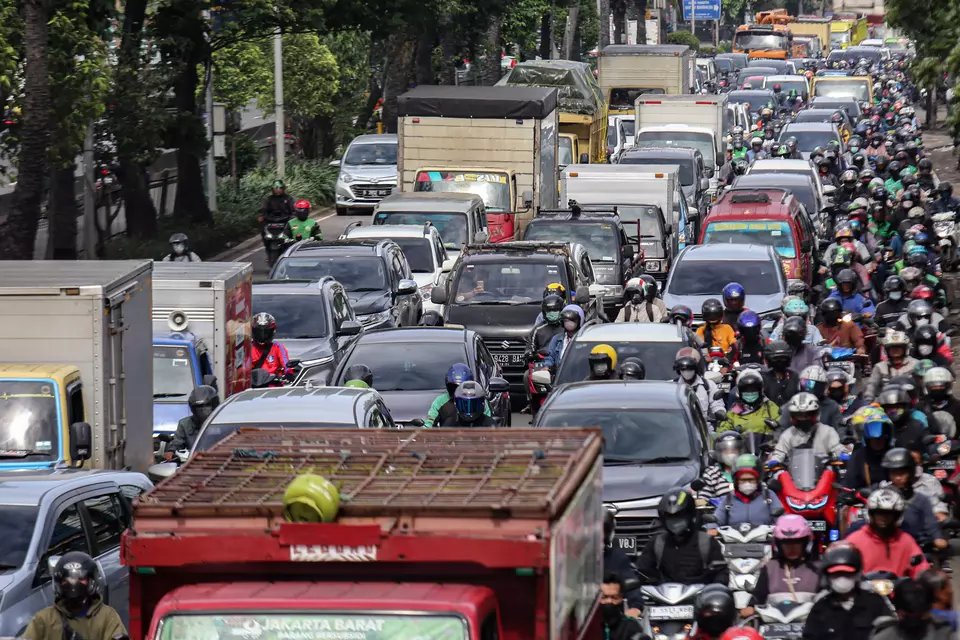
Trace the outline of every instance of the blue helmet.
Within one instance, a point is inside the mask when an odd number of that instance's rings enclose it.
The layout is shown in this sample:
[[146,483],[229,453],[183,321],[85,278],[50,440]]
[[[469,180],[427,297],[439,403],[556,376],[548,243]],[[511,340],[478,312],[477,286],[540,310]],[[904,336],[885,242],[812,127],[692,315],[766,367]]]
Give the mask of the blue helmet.
[[452,396],[457,387],[462,383],[466,381],[471,381],[475,379],[469,366],[463,363],[456,363],[449,368],[445,378],[445,382],[449,395]]
[[752,337],[758,336],[761,328],[761,321],[759,316],[756,312],[749,310],[744,310],[739,316],[737,320],[737,327],[740,333]]
[[485,389],[478,382],[472,381],[466,381],[457,387],[453,395],[458,414],[461,420],[470,423],[475,422],[483,416],[485,407],[486,397]]
[[929,243],[930,239],[929,235],[925,232],[919,232],[914,236],[914,240],[917,245],[926,247]]
[[722,296],[725,307],[730,308],[732,303],[739,303],[739,307],[741,310],[744,302],[745,292],[743,286],[736,282],[731,282],[724,287],[722,291]]

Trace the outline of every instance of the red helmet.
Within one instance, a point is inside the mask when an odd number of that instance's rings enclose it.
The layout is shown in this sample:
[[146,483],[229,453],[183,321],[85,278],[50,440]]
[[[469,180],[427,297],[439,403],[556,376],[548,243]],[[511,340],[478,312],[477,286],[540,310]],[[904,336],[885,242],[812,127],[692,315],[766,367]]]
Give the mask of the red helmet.
[[304,209],[309,210],[311,209],[311,205],[309,201],[304,199],[301,199],[296,202],[294,206],[295,209]]
[[930,287],[926,285],[918,285],[910,292],[909,297],[913,299],[933,300],[935,296],[934,290]]
[[739,627],[735,626],[728,629],[720,636],[720,640],[763,640],[763,636],[756,630],[749,627]]

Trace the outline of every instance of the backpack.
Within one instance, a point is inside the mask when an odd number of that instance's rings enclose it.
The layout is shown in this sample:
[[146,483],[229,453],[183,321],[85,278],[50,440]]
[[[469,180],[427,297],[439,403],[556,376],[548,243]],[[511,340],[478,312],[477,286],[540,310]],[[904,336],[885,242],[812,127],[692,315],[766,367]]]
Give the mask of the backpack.
[[[704,531],[697,530],[697,534],[698,544],[704,571],[707,570],[710,564],[711,536]],[[664,551],[666,543],[666,532],[662,532],[656,535],[653,548],[657,571],[660,571]]]

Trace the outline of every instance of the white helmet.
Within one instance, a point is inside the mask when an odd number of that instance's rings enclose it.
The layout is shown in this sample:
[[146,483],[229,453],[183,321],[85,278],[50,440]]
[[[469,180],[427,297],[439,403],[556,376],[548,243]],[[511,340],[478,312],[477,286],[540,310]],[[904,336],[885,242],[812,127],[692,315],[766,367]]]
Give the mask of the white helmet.
[[953,384],[953,377],[951,371],[943,367],[933,367],[924,374],[923,381],[925,387],[944,386],[949,389]]
[[820,411],[820,404],[818,399],[813,393],[802,392],[794,395],[787,404],[787,408],[790,413],[808,413]]
[[895,489],[889,487],[885,487],[872,492],[868,498],[867,503],[867,509],[868,515],[873,515],[873,512],[878,511],[895,512],[898,516],[897,525],[899,525],[902,520],[905,507],[905,502],[901,494]]
[[890,346],[901,345],[906,346],[910,344],[910,340],[906,333],[902,331],[891,330],[886,331],[887,332],[883,339],[883,346]]

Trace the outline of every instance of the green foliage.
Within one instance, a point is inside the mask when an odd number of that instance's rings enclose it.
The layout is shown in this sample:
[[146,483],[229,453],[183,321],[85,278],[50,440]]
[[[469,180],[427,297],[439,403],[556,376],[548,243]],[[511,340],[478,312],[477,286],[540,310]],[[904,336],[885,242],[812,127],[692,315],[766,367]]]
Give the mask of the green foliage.
[[[338,67],[337,62],[330,50],[316,34],[288,34],[283,37],[284,110],[292,116],[311,117],[328,114],[333,110],[333,99],[337,94],[339,87]],[[259,87],[258,104],[263,110],[271,111],[275,108],[273,71],[272,64],[268,71],[268,81]],[[273,40],[263,41],[262,46],[270,49],[272,58]]]
[[695,51],[699,51],[700,47],[699,39],[694,35],[688,31],[674,31],[667,35],[667,44],[686,45]]
[[732,42],[727,40],[723,40],[719,42],[719,43],[716,49],[716,53],[730,53],[732,50]]
[[225,142],[227,157],[217,157],[216,162],[217,176],[231,176],[231,149],[235,143],[235,151],[238,176],[242,176],[254,169],[258,164],[260,153],[258,144],[247,135],[241,133],[227,134]]
[[524,53],[532,53],[538,47],[539,41],[542,16],[551,9],[551,3],[547,0],[517,0],[514,2],[508,3],[504,12],[501,24],[502,34],[505,42],[516,45]]
[[214,74],[214,94],[215,100],[224,104],[228,112],[239,111],[255,98],[272,80],[271,70],[273,63],[272,55],[268,55],[264,47],[259,42],[245,41],[238,41],[213,52]]

